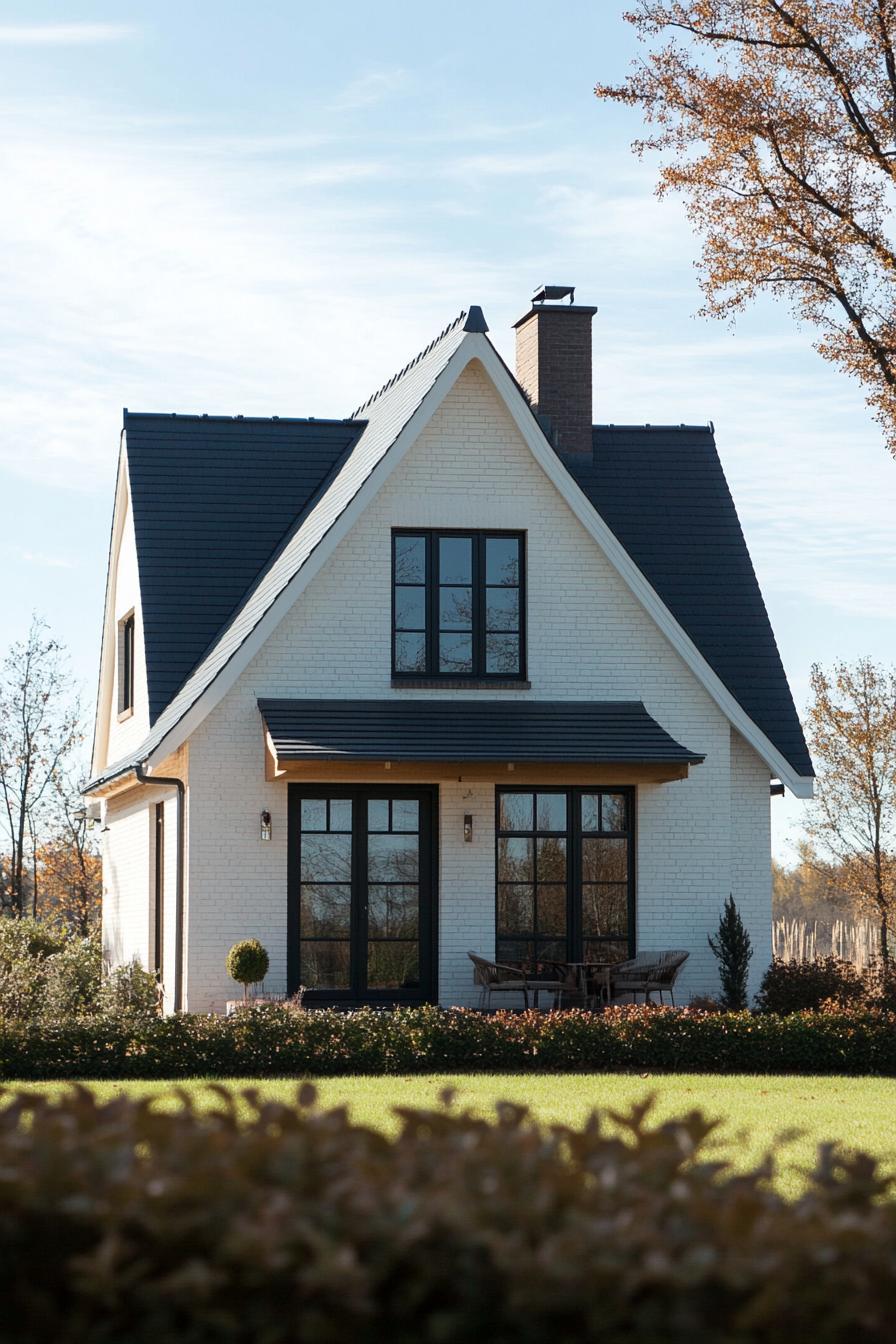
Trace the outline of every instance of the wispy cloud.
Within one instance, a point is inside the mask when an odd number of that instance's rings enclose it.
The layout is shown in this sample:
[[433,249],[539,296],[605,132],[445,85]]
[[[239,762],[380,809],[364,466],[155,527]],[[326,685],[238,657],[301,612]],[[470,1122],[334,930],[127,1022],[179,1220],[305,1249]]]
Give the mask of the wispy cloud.
[[136,36],[138,29],[130,25],[102,23],[77,22],[73,23],[53,23],[34,25],[0,24],[0,46],[70,46],[99,44],[128,40]]
[[401,68],[395,68],[372,71],[350,82],[336,97],[331,105],[336,111],[356,111],[374,106],[408,89],[411,83],[409,73]]
[[75,567],[75,562],[68,557],[20,548],[16,550],[19,559],[25,563],[43,568],[60,569],[71,569]]

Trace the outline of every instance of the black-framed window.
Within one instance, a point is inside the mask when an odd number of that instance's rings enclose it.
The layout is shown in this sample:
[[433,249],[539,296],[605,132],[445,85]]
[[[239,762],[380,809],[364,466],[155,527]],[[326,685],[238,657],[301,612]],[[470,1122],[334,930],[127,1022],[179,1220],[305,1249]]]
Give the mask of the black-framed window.
[[502,963],[534,968],[547,961],[619,961],[635,954],[634,790],[623,788],[502,788],[497,791],[496,852],[496,956]]
[[448,679],[522,679],[525,675],[525,534],[514,532],[435,530],[393,532],[393,606],[392,667],[395,678],[438,677]]
[[135,624],[135,617],[133,611],[119,623],[119,714],[133,709],[134,703]]

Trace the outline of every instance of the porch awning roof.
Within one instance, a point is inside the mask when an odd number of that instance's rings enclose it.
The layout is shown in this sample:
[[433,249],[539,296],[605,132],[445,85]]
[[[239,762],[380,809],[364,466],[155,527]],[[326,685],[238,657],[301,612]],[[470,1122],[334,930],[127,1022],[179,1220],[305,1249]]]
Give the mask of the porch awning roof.
[[705,758],[675,741],[647,712],[642,702],[540,701],[401,699],[397,697],[387,700],[261,699],[257,702],[278,761],[353,760],[363,761],[542,762],[594,764],[650,763],[697,764]]

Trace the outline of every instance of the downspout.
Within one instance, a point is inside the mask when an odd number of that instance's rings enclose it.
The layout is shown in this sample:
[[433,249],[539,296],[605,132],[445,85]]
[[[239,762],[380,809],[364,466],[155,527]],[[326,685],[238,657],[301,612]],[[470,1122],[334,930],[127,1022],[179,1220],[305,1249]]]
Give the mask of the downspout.
[[182,1011],[183,989],[184,901],[185,799],[185,786],[183,780],[173,777],[166,777],[144,774],[144,763],[138,762],[135,768],[136,779],[143,785],[174,786],[177,790],[176,884],[175,905],[175,954],[173,1004],[174,1013]]

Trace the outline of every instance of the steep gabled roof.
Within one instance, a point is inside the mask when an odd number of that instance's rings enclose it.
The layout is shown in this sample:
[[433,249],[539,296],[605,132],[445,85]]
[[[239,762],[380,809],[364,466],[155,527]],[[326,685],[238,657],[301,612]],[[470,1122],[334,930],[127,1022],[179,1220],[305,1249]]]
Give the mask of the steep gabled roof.
[[563,458],[568,470],[702,654],[757,726],[775,744],[800,776],[812,776],[812,765],[759,586],[710,427],[595,426],[593,433],[594,459],[590,465]]
[[[88,791],[132,768],[136,761],[156,763],[189,735],[254,655],[422,429],[461,370],[474,358],[482,362],[537,461],[636,597],[733,724],[799,796],[811,796],[811,764],[730,495],[708,430],[689,431],[690,440],[679,434],[663,460],[637,462],[645,431],[597,429],[598,462],[563,466],[546,439],[515,380],[487,338],[482,311],[472,307],[357,411],[367,421],[351,450],[341,457],[212,641],[200,661],[158,717],[146,739],[132,754],[108,767],[86,787]],[[691,526],[707,534],[691,545],[685,534]],[[693,463],[684,461],[689,443],[697,443]],[[717,584],[723,558],[728,577]],[[355,420],[339,423],[351,430],[359,427]],[[675,516],[670,503],[682,506]]]
[[154,723],[152,731],[136,751],[109,766],[86,786],[88,790],[128,769],[135,760],[145,760],[183,718],[246,641],[351,502],[412,417],[462,341],[467,314],[463,311],[433,342],[358,409],[360,418],[345,422],[356,429],[363,425],[352,450],[331,474],[326,489],[318,494],[299,516],[271,560],[208,648],[205,656]]
[[304,516],[364,428],[357,422],[124,413],[124,420],[144,630],[150,725],[155,723],[264,569],[285,536]]

